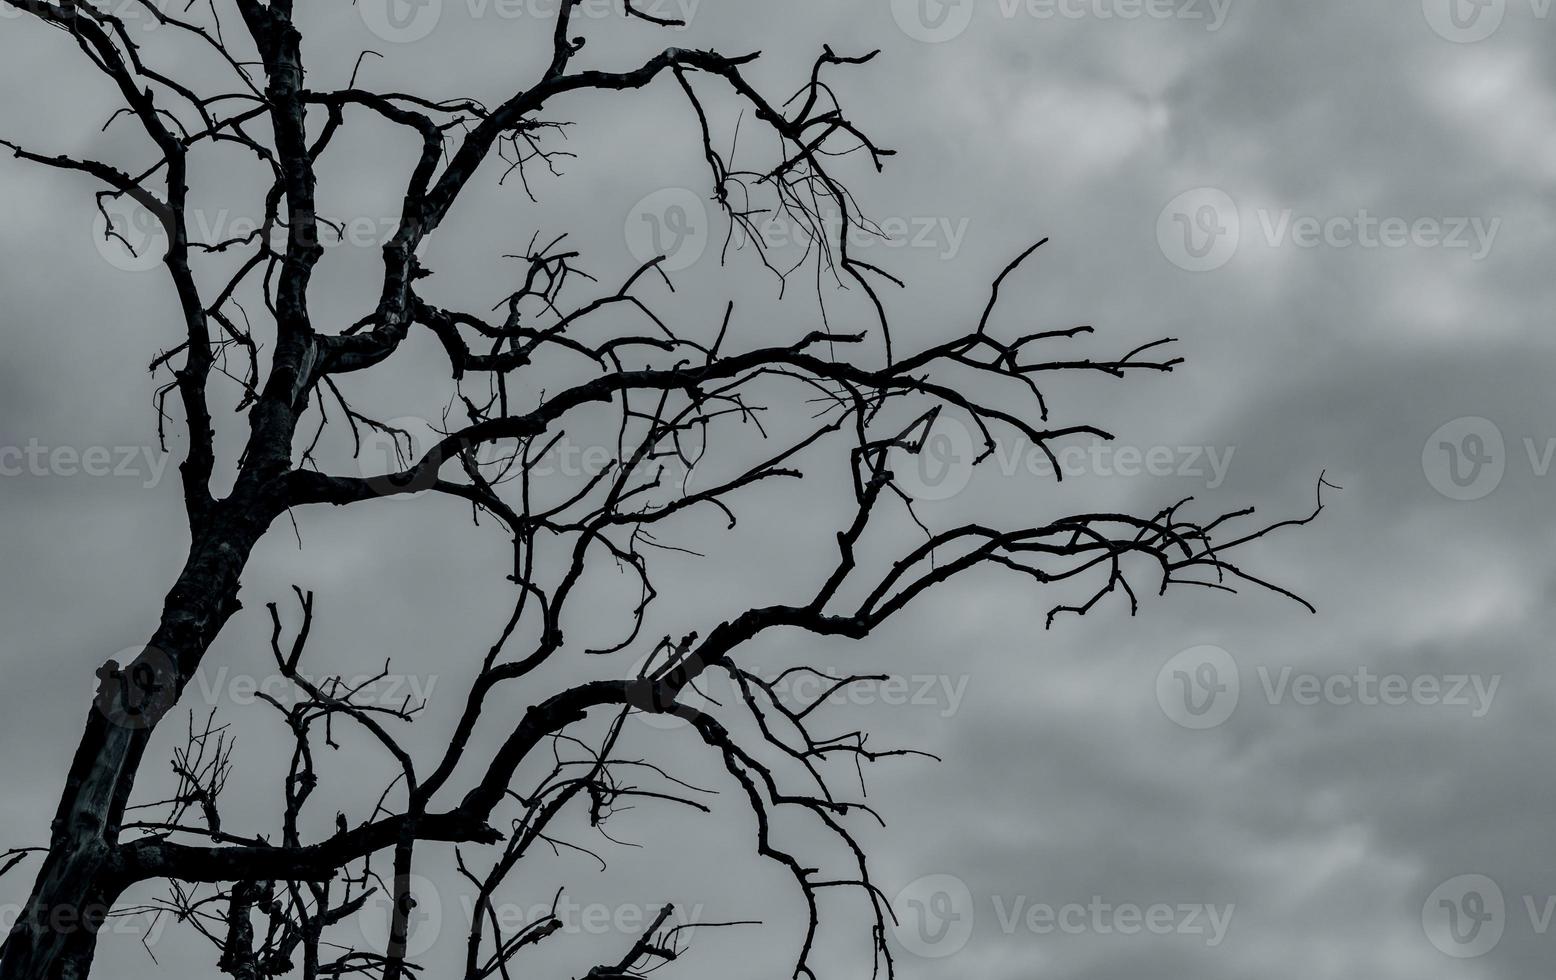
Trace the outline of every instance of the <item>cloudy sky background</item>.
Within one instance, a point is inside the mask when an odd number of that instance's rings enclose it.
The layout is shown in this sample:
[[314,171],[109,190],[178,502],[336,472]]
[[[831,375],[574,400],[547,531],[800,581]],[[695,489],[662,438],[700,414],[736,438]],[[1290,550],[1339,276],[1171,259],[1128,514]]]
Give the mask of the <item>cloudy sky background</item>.
[[[1548,318],[1556,156],[1555,24],[1536,0],[1497,0],[1468,21],[1437,2],[1252,1],[1139,8],[1114,0],[1057,5],[703,1],[682,33],[608,17],[583,20],[586,63],[624,68],[666,44],[764,53],[750,75],[765,92],[787,96],[824,43],[843,54],[881,48],[873,65],[837,76],[849,114],[896,155],[881,175],[844,166],[868,214],[912,228],[920,245],[872,245],[869,257],[910,283],[888,300],[904,350],[970,325],[997,270],[1035,238],[1052,239],[1010,283],[995,323],[1007,334],[1093,323],[1088,356],[1172,335],[1189,362],[1175,374],[1054,385],[1056,420],[1099,424],[1137,451],[1171,450],[1171,474],[1118,474],[1119,456],[1084,462],[1065,484],[992,464],[922,513],[940,525],[1124,508],[1143,513],[1192,493],[1207,514],[1254,504],[1266,519],[1305,514],[1321,470],[1342,487],[1317,525],[1263,542],[1243,563],[1314,602],[1317,616],[1275,595],[1181,592],[1042,627],[1057,598],[993,573],[953,582],[859,645],[774,636],[749,650],[764,674],[799,662],[907,677],[908,704],[866,694],[829,709],[829,725],[943,757],[878,765],[868,786],[887,828],[862,828],[880,885],[906,915],[892,942],[904,977],[1533,978],[1549,969],[1556,852],[1550,842],[1553,552]],[[134,450],[134,473],[109,477],[26,471],[0,479],[4,572],[0,704],[5,845],[42,843],[100,662],[148,636],[185,544],[176,474],[155,461],[148,361],[177,336],[167,284],[94,241],[91,184],[8,159],[0,164],[7,355],[0,364],[0,445]],[[208,658],[209,701],[237,733],[244,770],[230,791],[232,825],[273,834],[282,732],[264,706],[236,704],[220,672],[264,676],[269,601],[287,602],[293,581],[319,594],[314,662],[348,676],[383,663],[432,688],[419,745],[431,752],[508,608],[504,540],[453,504],[419,499],[297,515],[302,543],[278,525],[245,578],[245,608]],[[633,96],[574,99],[563,179],[534,176],[535,204],[491,165],[425,255],[436,300],[481,311],[514,287],[505,253],[565,229],[605,285],[630,271],[640,201],[707,197],[694,123],[670,80]],[[646,807],[620,818],[608,873],[578,855],[539,858],[509,900],[527,910],[567,882],[569,897],[618,912],[672,901],[709,919],[765,918],[768,928],[697,932],[679,976],[785,976],[801,912],[783,877],[751,856],[751,821],[731,804],[695,819]],[[424,38],[377,36],[372,8],[310,3],[305,28],[311,86],[344,85],[358,50],[375,48],[363,84],[496,101],[538,73],[550,33],[544,11],[446,0]],[[705,628],[753,603],[798,597],[828,557],[840,487],[823,485],[748,496],[738,539],[713,515],[681,531],[709,557],[661,564],[663,609],[647,636]],[[98,131],[114,102],[65,37],[34,23],[0,22],[0,134],[41,150],[148,161],[128,126]],[[799,287],[782,299],[749,250],[720,268],[715,240],[658,300],[703,337],[732,298],[747,337],[793,337],[817,323],[814,293]],[[361,115],[320,176],[324,211],[369,222],[392,219],[413,148]],[[1461,703],[1303,703],[1265,693],[1286,674],[1351,679],[1362,669],[1419,683],[1475,676]],[[383,418],[439,418],[438,349],[423,335],[374,379],[348,379],[355,406]],[[134,925],[105,939],[98,976],[214,975],[212,950],[169,927],[145,953]],[[388,767],[352,741],[332,759],[311,827],[325,837],[337,808],[362,818]],[[376,248],[335,249],[314,293],[319,323],[350,323],[367,307]],[[1221,725],[1188,728],[1169,665],[1234,668],[1241,693]],[[830,899],[816,963],[819,976],[858,976],[866,939],[859,895]],[[1087,913],[1077,934],[1027,928],[1028,908],[1171,905],[1174,933],[1118,935],[1119,918]],[[577,927],[536,955],[537,971],[573,977],[631,945],[630,929]],[[693,781],[730,791],[729,779],[684,731],[639,722],[631,736]],[[460,953],[462,900],[442,854],[427,848],[422,861],[444,921],[423,960],[435,969]],[[217,153],[194,187],[209,214],[258,214],[253,187]],[[626,670],[645,647],[606,664],[570,662],[510,697],[514,713],[583,671]],[[1472,911],[1473,890],[1492,908],[1474,941],[1454,943],[1438,898]],[[142,800],[156,798],[173,732],[146,765]],[[1178,907],[1234,907],[1223,937]],[[22,901],[33,864],[0,881],[0,904]],[[857,294],[829,299],[837,324],[864,322]],[[788,841],[833,860],[811,829],[792,826]],[[602,579],[600,613],[621,611]],[[1303,217],[1329,233],[1298,235]]]

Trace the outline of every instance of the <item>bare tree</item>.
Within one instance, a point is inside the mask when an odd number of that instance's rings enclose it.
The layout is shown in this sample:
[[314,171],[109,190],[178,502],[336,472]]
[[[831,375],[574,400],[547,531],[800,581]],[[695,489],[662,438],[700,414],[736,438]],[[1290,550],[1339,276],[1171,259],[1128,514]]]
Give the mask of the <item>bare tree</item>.
[[[853,155],[880,169],[887,156],[843,110],[828,78],[872,59],[823,50],[782,99],[763,94],[746,76],[757,55],[667,48],[630,68],[581,68],[574,0],[559,3],[549,64],[500,105],[369,89],[361,57],[345,88],[310,88],[293,0],[224,0],[173,15],[153,1],[4,0],[57,28],[124,104],[109,123],[136,126],[155,152],[151,164],[117,164],[4,143],[19,158],[95,180],[109,235],[120,234],[108,205],[130,201],[155,217],[183,323],[150,368],[171,377],[157,399],[159,434],[178,426],[186,447],[179,469],[189,531],[187,558],[144,649],[128,663],[106,662],[46,845],[0,857],[0,874],[42,856],[31,898],[0,952],[3,980],[87,977],[99,927],[132,884],[167,882],[165,907],[216,944],[218,969],[236,978],[370,974],[393,980],[409,973],[410,874],[419,848],[454,857],[476,900],[463,971],[467,980],[494,976],[558,927],[548,918],[511,933],[490,912],[495,892],[559,819],[601,828],[621,805],[641,800],[708,810],[692,788],[622,733],[630,712],[678,715],[699,737],[754,816],[756,852],[790,873],[807,928],[790,970],[808,977],[824,890],[854,890],[871,918],[877,971],[891,975],[887,908],[852,826],[872,810],[833,788],[832,773],[883,757],[859,734],[818,736],[809,706],[786,703],[739,655],[755,637],[782,629],[861,639],[931,588],[975,567],[994,567],[1055,590],[1053,615],[1087,612],[1111,595],[1135,608],[1139,574],[1159,593],[1179,584],[1229,590],[1245,580],[1291,596],[1234,565],[1231,551],[1293,521],[1243,526],[1248,510],[1195,520],[1185,500],[1152,514],[1085,513],[1011,530],[974,523],[923,532],[881,563],[864,554],[883,512],[914,513],[897,473],[949,413],[972,427],[987,458],[1004,433],[1050,449],[1070,437],[1112,438],[1094,425],[1049,423],[1041,385],[1048,376],[1172,371],[1160,341],[1115,357],[1055,356],[1053,349],[1082,340],[1090,327],[1001,335],[994,322],[1001,285],[1038,246],[1012,260],[967,328],[924,350],[893,351],[882,289],[903,284],[850,252],[851,234],[874,229],[830,167]],[[314,596],[299,589],[295,615],[269,604],[275,669],[305,695],[275,706],[292,743],[281,828],[264,836],[227,829],[219,805],[232,765],[228,734],[214,718],[192,719],[173,761],[178,790],[159,804],[130,801],[146,748],[240,604],[240,579],[257,541],[294,510],[427,492],[457,498],[511,535],[515,602],[500,636],[470,663],[470,689],[450,738],[428,757],[401,744],[418,706],[365,703],[357,688],[304,671]],[[782,338],[774,327],[748,340],[732,304],[719,323],[690,328],[662,310],[663,256],[646,262],[615,289],[595,287],[563,240],[530,243],[495,316],[435,304],[424,295],[421,251],[483,166],[551,167],[570,96],[675,85],[701,134],[711,196],[736,232],[777,213],[809,233],[804,263],[857,297],[852,329],[834,329],[835,312]],[[708,509],[734,523],[741,495],[766,482],[797,480],[822,460],[846,461],[852,480],[828,573],[808,588],[653,641],[641,635],[656,596],[653,555],[690,514]],[[309,296],[332,225],[316,198],[315,167],[349,123],[419,147],[398,223],[383,250],[380,293],[355,323],[317,323]],[[350,406],[343,383],[393,357],[412,330],[429,330],[446,353],[451,409],[462,418],[386,473],[325,473],[314,454],[325,431],[401,441],[404,434]],[[340,726],[359,726],[393,759],[399,774],[366,817],[309,840],[299,819],[320,788],[313,753]],[[191,166],[215,147],[249,154],[263,174],[264,221],[247,235],[202,242],[190,222]],[[584,651],[564,638],[563,623],[597,562],[628,570],[641,598],[609,648]],[[533,474],[572,417],[608,410],[616,433],[611,462],[559,500]],[[532,682],[539,666],[588,653],[644,666],[532,697],[518,722],[483,711],[494,690]],[[685,950],[668,904],[633,946],[603,952],[589,977],[637,976]],[[214,60],[228,84],[182,81],[154,65],[130,17]],[[847,867],[825,869],[787,848],[772,816],[781,810],[804,814],[846,847]],[[379,888],[393,897],[387,952],[342,949],[329,938]],[[211,394],[230,381],[248,425],[232,474],[219,468]],[[726,674],[741,695],[718,716],[681,698],[701,676]],[[715,135],[737,114],[753,118],[762,154],[742,154]],[[627,1],[621,11],[642,32],[678,26]],[[481,726],[506,732],[489,758],[468,758]],[[792,425],[765,427],[766,401],[799,396],[777,415]],[[879,678],[828,675],[827,690]]]

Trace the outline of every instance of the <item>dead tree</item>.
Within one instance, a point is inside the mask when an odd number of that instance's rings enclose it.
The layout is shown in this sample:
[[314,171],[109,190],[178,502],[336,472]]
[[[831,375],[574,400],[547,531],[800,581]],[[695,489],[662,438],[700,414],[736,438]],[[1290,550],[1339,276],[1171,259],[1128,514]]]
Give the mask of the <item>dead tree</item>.
[[[1089,512],[1025,527],[928,527],[883,564],[863,557],[867,533],[913,506],[895,474],[948,412],[975,431],[987,457],[1000,437],[1024,438],[1044,451],[1068,438],[1111,438],[1095,425],[1050,423],[1041,385],[1047,376],[1172,371],[1161,341],[1111,358],[1054,355],[1091,328],[1001,333],[994,322],[1000,286],[1037,247],[1000,272],[986,306],[957,334],[923,350],[893,350],[883,291],[903,284],[850,252],[850,235],[873,228],[831,169],[840,155],[882,166],[891,152],[876,145],[841,107],[828,78],[872,60],[823,49],[789,96],[771,97],[747,80],[755,55],[667,47],[632,67],[583,67],[575,0],[559,3],[548,65],[500,105],[371,89],[361,58],[346,88],[311,88],[292,0],[220,0],[170,13],[154,1],[3,0],[49,25],[124,103],[109,125],[139,127],[152,162],[113,163],[4,142],[17,157],[94,181],[109,235],[120,233],[107,206],[127,200],[154,216],[182,321],[150,368],[170,377],[156,404],[159,434],[177,425],[186,447],[178,470],[189,529],[187,558],[144,649],[129,663],[106,662],[45,846],[9,853],[0,874],[42,855],[31,897],[0,952],[3,980],[87,977],[99,926],[132,884],[167,882],[170,906],[217,945],[216,968],[232,977],[406,975],[411,863],[419,848],[457,855],[477,904],[464,967],[466,980],[497,976],[556,927],[546,920],[511,935],[485,913],[497,888],[559,819],[602,826],[619,804],[643,799],[704,809],[692,789],[620,737],[629,712],[677,714],[695,731],[754,815],[756,852],[790,873],[807,928],[789,971],[808,978],[823,890],[855,890],[872,920],[877,971],[891,975],[887,909],[851,827],[869,808],[829,786],[829,766],[879,758],[861,736],[819,737],[806,707],[787,704],[740,659],[743,646],[775,630],[860,639],[926,592],[969,569],[993,566],[1055,590],[1054,613],[1085,613],[1109,595],[1134,608],[1143,561],[1156,593],[1178,584],[1230,590],[1243,580],[1289,595],[1233,564],[1234,548],[1313,515],[1268,525],[1246,524],[1247,511],[1195,520],[1184,501],[1147,516]],[[231,751],[216,720],[192,723],[174,763],[180,789],[160,805],[131,803],[146,748],[240,604],[240,580],[255,544],[289,513],[416,493],[452,496],[511,535],[515,603],[496,642],[470,660],[470,689],[451,739],[429,758],[400,742],[415,708],[364,705],[345,684],[311,681],[302,669],[314,598],[299,590],[301,621],[289,639],[283,612],[271,603],[275,666],[307,695],[276,708],[293,744],[282,828],[259,836],[228,829],[219,812]],[[663,260],[649,260],[616,289],[595,288],[563,240],[530,243],[495,315],[482,314],[492,295],[459,307],[431,301],[420,253],[482,168],[551,166],[570,97],[585,91],[630,94],[651,84],[677,87],[702,138],[709,197],[737,231],[776,213],[811,233],[805,261],[849,291],[854,305],[789,333],[749,337],[732,305],[719,323],[695,330],[662,311]],[[680,637],[645,643],[641,630],[656,596],[652,559],[679,522],[706,510],[734,522],[741,495],[760,483],[797,480],[829,453],[853,472],[830,571],[808,591],[687,625]],[[382,251],[381,289],[354,323],[319,323],[309,299],[332,223],[316,195],[315,167],[346,126],[373,126],[420,149],[404,185],[403,214]],[[324,471],[314,452],[324,431],[401,436],[349,404],[344,385],[389,359],[412,331],[429,330],[446,353],[456,423],[398,467],[365,475]],[[338,725],[360,726],[394,759],[400,774],[369,817],[309,840],[298,819],[316,793],[315,742]],[[203,242],[189,220],[191,169],[213,147],[247,152],[263,174],[264,222],[247,235]],[[530,471],[576,413],[604,408],[617,420],[613,460],[565,500],[545,500]],[[642,600],[609,650],[578,650],[562,627],[594,562],[613,563],[635,575]],[[559,690],[537,691],[518,722],[483,712],[493,691],[521,685],[543,664],[591,653],[646,666]],[[604,951],[588,976],[633,977],[682,953],[667,907],[632,948]],[[847,846],[851,866],[821,870],[786,848],[770,818],[779,810],[803,812]],[[387,952],[339,951],[328,937],[378,887],[393,897]],[[139,29],[148,23],[220,66],[226,87],[179,80],[152,62]],[[218,473],[212,394],[230,381],[248,425],[234,473]],[[729,676],[742,696],[724,707],[761,733],[752,745],[730,721],[677,700],[701,675]],[[814,423],[797,439],[769,434],[761,419],[779,390],[803,398],[787,412]],[[508,726],[474,784],[456,785],[477,728]],[[761,155],[726,148],[716,132],[738,113]],[[626,4],[621,28],[652,33],[677,24]],[[536,557],[552,542],[567,542],[563,562]],[[514,787],[521,765],[540,779]]]

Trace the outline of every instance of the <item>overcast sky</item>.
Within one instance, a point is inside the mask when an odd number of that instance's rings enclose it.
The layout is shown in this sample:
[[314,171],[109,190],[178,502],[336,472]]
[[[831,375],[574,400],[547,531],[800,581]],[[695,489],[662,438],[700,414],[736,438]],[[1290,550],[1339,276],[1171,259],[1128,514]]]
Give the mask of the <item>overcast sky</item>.
[[[945,433],[950,465],[921,474],[922,513],[938,524],[1123,508],[1144,512],[1193,494],[1203,515],[1253,505],[1267,520],[1305,514],[1322,471],[1339,487],[1318,524],[1263,541],[1242,564],[1312,601],[1317,615],[1270,593],[1145,592],[1137,618],[1119,601],[1043,630],[1054,597],[995,573],[952,582],[858,645],[775,637],[750,651],[764,675],[794,663],[888,673],[901,682],[826,709],[824,727],[937,753],[944,761],[888,760],[869,774],[869,797],[888,827],[862,830],[879,884],[902,916],[891,942],[905,978],[1531,980],[1550,971],[1556,868],[1551,728],[1556,405],[1549,379],[1556,229],[1556,26],[1542,0],[954,0],[661,0],[655,12],[690,15],[684,32],[589,15],[584,62],[621,69],[668,45],[763,52],[750,76],[778,99],[797,87],[821,46],[880,57],[837,78],[849,115],[896,155],[882,174],[844,165],[865,210],[894,237],[860,249],[909,283],[887,300],[904,350],[970,326],[998,269],[1034,239],[1052,239],[1010,283],[995,323],[1006,335],[1092,323],[1088,357],[1171,335],[1188,363],[1173,375],[1055,385],[1055,419],[1096,424],[1118,435],[1111,450],[1075,444],[1063,486],[1028,468],[1032,447],[1011,441],[977,473],[956,469],[957,431]],[[43,843],[100,663],[148,637],[186,542],[176,473],[155,446],[149,361],[179,335],[166,281],[94,234],[93,185],[7,158],[0,165],[6,355],[0,362],[0,548],[2,845]],[[284,732],[230,680],[266,676],[269,601],[287,602],[293,581],[317,591],[316,671],[350,674],[393,663],[430,700],[420,745],[430,754],[508,608],[503,538],[450,503],[419,499],[305,514],[274,529],[245,578],[244,608],[212,652],[190,708],[218,707],[240,738],[231,825],[272,835]],[[534,203],[492,164],[425,254],[438,300],[479,312],[513,289],[511,251],[564,230],[605,285],[634,267],[654,218],[675,238],[678,293],[657,302],[709,330],[732,298],[747,336],[795,336],[819,322],[812,290],[778,291],[748,249],[718,264],[724,221],[712,211],[694,120],[671,79],[639,94],[574,100],[560,179],[531,170]],[[643,848],[611,847],[578,825],[567,839],[604,846],[608,873],[576,853],[542,857],[507,901],[525,912],[555,893],[604,911],[599,928],[581,911],[535,962],[544,975],[574,976],[630,947],[636,914],[668,901],[703,920],[764,918],[766,928],[697,932],[677,976],[783,978],[804,912],[782,875],[752,857],[750,818],[729,804],[706,816],[642,807],[613,831]],[[437,0],[391,19],[383,3],[310,0],[303,24],[312,87],[342,86],[364,48],[363,85],[496,101],[542,70],[551,7],[543,1]],[[747,497],[738,540],[715,517],[680,531],[707,559],[666,558],[659,634],[705,628],[753,603],[794,600],[829,547],[839,498],[788,489]],[[151,159],[127,124],[99,131],[115,103],[63,34],[8,16],[0,21],[0,133],[42,151],[95,154],[130,167]],[[314,295],[317,322],[346,325],[365,310],[380,235],[414,157],[406,140],[363,117],[320,173],[322,210],[357,224],[362,240],[331,252]],[[346,385],[358,406],[384,418],[436,420],[447,393],[435,344],[421,336],[377,378]],[[97,976],[215,976],[212,948],[168,926],[144,952],[137,920],[104,941]],[[326,837],[336,809],[364,819],[388,769],[364,742],[334,753],[312,831]],[[428,847],[416,869],[428,879],[427,975],[460,956],[465,906],[445,854]],[[861,976],[866,907],[856,894],[829,898],[815,965],[820,978]],[[256,189],[218,153],[191,181],[213,234],[258,215]],[[697,783],[734,790],[715,760],[673,726],[638,722],[630,736]],[[643,646],[604,664],[571,662],[536,683],[629,669]],[[143,803],[163,784],[172,724],[145,765]],[[843,326],[867,322],[856,293],[828,300]],[[9,918],[35,865],[0,880]],[[793,826],[787,840],[836,861],[811,827]],[[709,109],[727,134],[734,106],[712,95]],[[603,580],[599,616],[621,612]],[[545,694],[513,691],[512,712]]]

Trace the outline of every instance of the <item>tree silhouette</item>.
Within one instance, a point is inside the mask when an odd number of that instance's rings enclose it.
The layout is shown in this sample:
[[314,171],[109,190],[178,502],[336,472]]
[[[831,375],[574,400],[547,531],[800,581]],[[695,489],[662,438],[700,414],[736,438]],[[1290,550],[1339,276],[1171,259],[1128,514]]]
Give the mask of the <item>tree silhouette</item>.
[[[417,969],[406,950],[416,906],[410,879],[418,848],[454,858],[476,901],[463,969],[467,980],[496,976],[560,925],[553,916],[510,932],[489,912],[498,889],[558,820],[602,828],[619,807],[637,801],[709,810],[696,790],[622,732],[630,713],[678,716],[702,741],[754,818],[755,851],[789,873],[806,926],[789,972],[809,977],[824,890],[854,890],[871,917],[877,972],[891,973],[886,907],[851,826],[874,811],[833,787],[835,771],[905,752],[871,749],[862,733],[816,735],[809,705],[787,704],[739,655],[754,638],[783,629],[860,639],[935,586],[976,567],[993,567],[1056,590],[1051,617],[1119,596],[1133,611],[1142,559],[1157,593],[1179,584],[1230,590],[1243,580],[1290,594],[1243,571],[1228,556],[1238,546],[1313,517],[1253,526],[1246,510],[1196,521],[1183,501],[1152,514],[1090,513],[1007,530],[974,522],[918,532],[882,564],[863,553],[884,512],[914,514],[899,471],[914,465],[944,418],[963,420],[985,460],[1005,433],[1043,449],[1075,436],[1111,438],[1092,424],[1051,424],[1041,382],[1050,376],[1172,371],[1161,341],[1109,358],[1055,356],[1090,327],[1001,336],[991,323],[1002,284],[1038,247],[1027,249],[995,277],[988,303],[965,330],[923,350],[894,351],[883,289],[903,284],[850,252],[851,235],[876,231],[831,169],[844,156],[881,168],[888,156],[845,112],[827,79],[871,60],[823,49],[786,98],[766,96],[746,76],[757,57],[669,47],[627,69],[577,67],[576,0],[558,4],[549,65],[500,105],[370,89],[362,56],[343,89],[310,88],[292,0],[224,0],[170,14],[152,0],[95,5],[74,0],[4,0],[12,8],[56,27],[123,103],[109,124],[137,127],[156,153],[150,165],[117,164],[3,142],[19,158],[95,180],[105,234],[130,244],[123,207],[148,213],[183,323],[155,359],[158,436],[178,435],[189,550],[152,634],[129,663],[105,662],[46,845],[0,856],[0,874],[40,859],[32,895],[0,952],[3,980],[87,977],[101,924],[132,885],[167,882],[165,907],[216,944],[218,969],[236,978],[370,974],[393,980]],[[511,535],[514,604],[500,638],[468,664],[470,688],[447,740],[428,758],[400,741],[421,705],[377,703],[340,678],[320,681],[304,666],[315,597],[299,589],[295,614],[269,603],[275,671],[303,693],[292,704],[269,698],[291,743],[280,827],[263,835],[229,829],[220,806],[233,766],[228,732],[211,717],[192,720],[172,764],[179,788],[167,801],[131,805],[144,754],[240,603],[240,579],[258,541],[296,510],[416,494],[454,497]],[[563,239],[530,242],[494,316],[433,303],[421,253],[480,169],[553,167],[570,95],[643,89],[675,85],[700,133],[710,195],[732,231],[761,248],[760,222],[778,214],[806,233],[803,264],[861,298],[841,330],[834,312],[796,330],[769,324],[754,338],[731,303],[720,323],[689,327],[664,310],[665,255],[648,259],[615,289],[597,287]],[[660,589],[653,560],[692,512],[714,511],[733,529],[741,495],[759,484],[802,479],[825,459],[846,465],[850,478],[830,571],[807,589],[646,642],[641,632]],[[354,323],[320,323],[310,298],[333,224],[316,198],[315,166],[349,124],[419,148],[383,258],[377,297]],[[387,362],[417,330],[430,331],[446,354],[452,420],[430,446],[350,406],[342,380]],[[300,819],[320,788],[313,753],[342,726],[358,726],[392,758],[400,773],[365,819],[338,816],[334,835],[310,840]],[[265,217],[244,234],[202,241],[191,217],[192,168],[218,151],[252,156]],[[561,499],[550,499],[535,469],[572,418],[608,411],[615,434],[609,461]],[[564,615],[589,602],[587,570],[602,564],[630,572],[640,599],[609,648],[582,650],[564,637]],[[584,655],[621,657],[616,678],[528,692],[533,705],[517,719],[485,711],[492,692],[534,682],[540,666]],[[589,977],[631,977],[678,958],[687,947],[667,904],[629,949],[604,951]],[[316,454],[326,431],[390,442],[405,458],[382,472],[327,472]],[[844,845],[848,866],[820,869],[785,844],[774,814],[801,813]],[[331,933],[376,895],[390,898],[387,950],[340,949]],[[146,52],[143,27],[218,65],[225,83],[180,81]],[[247,423],[241,447],[218,447],[211,395],[230,382]],[[740,696],[713,712],[681,696],[711,674],[727,675]],[[721,148],[720,125],[739,113],[763,154]],[[679,25],[625,0],[620,13],[649,32]],[[494,753],[472,758],[481,727],[505,733]],[[823,675],[824,694],[881,678]]]

